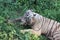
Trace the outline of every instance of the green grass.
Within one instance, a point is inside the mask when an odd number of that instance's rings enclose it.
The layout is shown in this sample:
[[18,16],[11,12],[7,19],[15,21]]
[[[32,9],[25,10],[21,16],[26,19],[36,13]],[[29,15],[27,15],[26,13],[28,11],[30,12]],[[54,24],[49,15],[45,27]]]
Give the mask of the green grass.
[[40,37],[36,37],[36,36],[29,33],[21,34],[20,31],[22,29],[26,29],[18,23],[10,23],[4,22],[9,19],[14,19],[19,17],[23,15],[26,10],[31,9],[35,12],[36,12],[42,15],[51,19],[53,19],[59,22],[60,22],[60,0],[0,0],[0,40],[48,40],[45,36],[41,35]]

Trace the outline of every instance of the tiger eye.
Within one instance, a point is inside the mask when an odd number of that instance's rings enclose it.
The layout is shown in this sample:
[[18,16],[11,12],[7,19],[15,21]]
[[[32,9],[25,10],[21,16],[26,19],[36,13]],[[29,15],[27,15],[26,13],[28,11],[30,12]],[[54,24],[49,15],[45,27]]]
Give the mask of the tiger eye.
[[36,16],[36,14],[33,14],[33,16]]

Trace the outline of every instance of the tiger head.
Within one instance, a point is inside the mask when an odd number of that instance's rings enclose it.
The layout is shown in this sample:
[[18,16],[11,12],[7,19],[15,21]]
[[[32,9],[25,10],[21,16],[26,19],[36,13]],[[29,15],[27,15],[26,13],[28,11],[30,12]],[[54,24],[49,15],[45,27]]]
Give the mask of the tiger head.
[[21,24],[24,25],[34,25],[37,21],[38,23],[41,16],[40,15],[36,13],[31,10],[27,10],[23,16],[21,18]]

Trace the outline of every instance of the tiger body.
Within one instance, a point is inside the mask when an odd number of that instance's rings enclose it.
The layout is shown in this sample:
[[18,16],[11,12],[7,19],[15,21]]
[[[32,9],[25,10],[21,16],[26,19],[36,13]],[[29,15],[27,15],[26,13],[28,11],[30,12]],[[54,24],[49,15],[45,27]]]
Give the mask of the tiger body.
[[[42,16],[40,19],[42,21],[39,23],[39,26],[36,24],[36,26],[35,26],[32,29],[33,29],[37,31],[41,30],[41,34],[45,34],[48,38],[50,38],[51,40],[60,40],[60,23],[54,20],[49,19]],[[41,19],[42,18],[42,20]],[[37,27],[36,26],[37,26]]]
[[42,15],[36,13],[31,11],[32,10],[28,10],[24,15],[22,18],[19,18],[13,21],[20,21],[18,20],[22,21],[22,24],[27,25],[25,24],[32,25],[31,27],[32,29],[21,30],[21,32],[31,31],[32,34],[35,34],[39,36],[42,34],[44,34],[49,38],[52,40],[60,40],[60,23],[56,21],[52,20],[42,16]]

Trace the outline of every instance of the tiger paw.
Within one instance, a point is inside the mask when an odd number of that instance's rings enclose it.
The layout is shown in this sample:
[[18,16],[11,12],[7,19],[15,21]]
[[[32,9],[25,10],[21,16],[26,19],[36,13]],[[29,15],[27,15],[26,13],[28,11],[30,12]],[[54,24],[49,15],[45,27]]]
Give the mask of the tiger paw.
[[24,30],[20,30],[20,33],[24,34],[26,32]]

